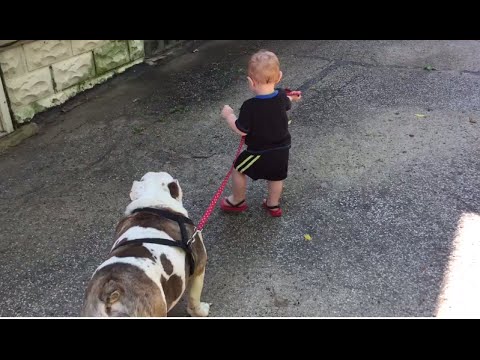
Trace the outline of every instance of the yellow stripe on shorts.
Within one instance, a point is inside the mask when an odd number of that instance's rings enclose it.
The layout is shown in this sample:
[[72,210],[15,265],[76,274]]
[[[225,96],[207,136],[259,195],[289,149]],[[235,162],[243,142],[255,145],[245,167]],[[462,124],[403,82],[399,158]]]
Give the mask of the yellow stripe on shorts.
[[249,156],[240,164],[236,167],[236,170],[239,171],[239,168],[242,166],[254,156],[255,155],[251,155]]
[[250,162],[241,170],[240,169],[240,173],[242,173],[248,169],[250,167],[259,159],[261,155],[258,155]]

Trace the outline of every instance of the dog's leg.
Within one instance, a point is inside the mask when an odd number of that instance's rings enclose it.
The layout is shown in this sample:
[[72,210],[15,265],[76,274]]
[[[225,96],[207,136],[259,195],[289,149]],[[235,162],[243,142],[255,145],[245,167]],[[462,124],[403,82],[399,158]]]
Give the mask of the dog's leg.
[[208,316],[210,304],[200,301],[202,291],[204,282],[205,268],[202,271],[193,275],[191,281],[191,285],[189,291],[189,295],[187,311],[191,316],[200,317],[204,317]]

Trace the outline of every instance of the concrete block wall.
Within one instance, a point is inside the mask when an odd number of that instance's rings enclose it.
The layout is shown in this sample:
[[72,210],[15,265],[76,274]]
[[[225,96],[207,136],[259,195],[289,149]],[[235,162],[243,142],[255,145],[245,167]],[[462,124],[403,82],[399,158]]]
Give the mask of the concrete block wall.
[[154,55],[159,52],[161,52],[181,43],[186,40],[144,40],[144,50],[146,57]]
[[35,40],[6,48],[0,50],[0,67],[2,71],[6,90],[15,123],[22,123],[32,119],[34,115],[53,106],[59,105],[78,93],[104,81],[116,74],[122,72],[129,67],[142,62],[144,58],[144,40]]

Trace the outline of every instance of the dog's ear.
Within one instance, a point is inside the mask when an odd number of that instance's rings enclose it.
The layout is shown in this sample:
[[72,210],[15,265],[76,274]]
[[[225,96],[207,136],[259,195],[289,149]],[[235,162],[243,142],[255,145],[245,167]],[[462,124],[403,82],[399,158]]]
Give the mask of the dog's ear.
[[179,200],[180,192],[180,190],[179,185],[177,180],[174,181],[169,183],[168,186],[170,193],[173,199]]
[[144,191],[144,182],[134,181],[131,189],[130,195],[130,199],[133,201],[139,198]]

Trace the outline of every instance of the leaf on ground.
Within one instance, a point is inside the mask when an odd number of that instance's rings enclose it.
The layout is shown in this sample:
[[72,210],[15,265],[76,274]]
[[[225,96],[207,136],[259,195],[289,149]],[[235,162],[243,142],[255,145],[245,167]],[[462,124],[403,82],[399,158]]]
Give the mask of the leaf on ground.
[[424,67],[424,70],[431,71],[433,71],[438,70],[436,68],[430,65],[428,65]]
[[179,105],[174,107],[169,110],[169,113],[172,114],[179,112],[182,113],[186,113],[188,110],[187,106]]
[[144,127],[133,127],[132,130],[133,133],[136,134],[142,134],[145,129]]
[[420,118],[424,118],[427,116],[423,114],[415,114],[415,116]]
[[305,240],[310,241],[312,240],[312,238],[309,234],[305,234],[304,236]]

